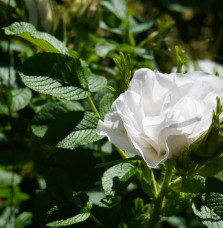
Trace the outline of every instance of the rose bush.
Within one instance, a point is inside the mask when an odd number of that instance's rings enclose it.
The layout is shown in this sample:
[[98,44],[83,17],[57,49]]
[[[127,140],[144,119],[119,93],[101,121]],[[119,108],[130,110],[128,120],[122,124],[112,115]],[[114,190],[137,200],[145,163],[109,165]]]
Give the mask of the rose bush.
[[128,90],[119,96],[112,105],[110,112],[105,117],[104,122],[100,120],[97,127],[97,133],[108,137],[109,141],[124,150],[142,156],[149,167],[155,167],[174,155],[179,155],[185,145],[187,147],[202,135],[210,126],[212,122],[213,110],[216,110],[216,97],[218,96],[222,101],[223,95],[223,79],[219,77],[203,72],[197,71],[185,74],[172,73],[170,74],[164,74],[144,68],[136,71],[130,83]]

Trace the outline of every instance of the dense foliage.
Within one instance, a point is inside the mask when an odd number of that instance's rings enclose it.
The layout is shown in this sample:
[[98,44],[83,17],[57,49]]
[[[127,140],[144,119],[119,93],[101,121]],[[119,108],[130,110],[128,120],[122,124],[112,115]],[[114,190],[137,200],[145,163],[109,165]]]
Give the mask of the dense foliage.
[[[47,2],[44,6],[40,4],[31,9],[26,0],[0,0],[0,81],[0,228],[47,227],[100,227],[139,228],[148,227],[150,214],[154,215],[153,202],[159,203],[158,191],[162,189],[163,196],[160,227],[223,227],[223,182],[222,127],[219,123],[219,116],[222,110],[219,100],[217,111],[213,116],[213,123],[207,134],[190,147],[184,149],[180,157],[172,160],[170,166],[163,164],[154,169],[149,168],[141,158],[112,146],[106,138],[96,134],[98,119],[104,119],[115,99],[128,88],[132,76],[136,69],[143,67],[159,70],[166,73],[176,66],[178,71],[182,71],[182,65],[192,61],[196,64],[197,59],[207,58],[223,63],[222,51],[223,47],[222,39],[223,3],[217,0],[158,1],[92,0],[79,1],[57,0]],[[166,179],[169,171],[173,171],[172,182],[168,185],[169,191],[162,187]],[[211,152],[206,157],[202,154],[206,149],[211,144]],[[191,151],[197,151],[196,156],[191,156]],[[41,12],[47,12],[43,17]]]

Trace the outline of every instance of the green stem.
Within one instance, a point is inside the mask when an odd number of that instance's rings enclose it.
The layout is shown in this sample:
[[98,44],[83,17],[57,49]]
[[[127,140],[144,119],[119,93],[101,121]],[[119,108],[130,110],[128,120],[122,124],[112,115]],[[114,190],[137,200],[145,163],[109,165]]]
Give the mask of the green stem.
[[94,103],[90,96],[88,97],[87,98],[87,99],[90,105],[93,112],[100,118],[101,118],[99,113],[97,109],[94,104]]
[[170,183],[169,184],[169,188],[170,188],[175,185],[176,185],[181,182],[182,182],[182,177],[179,177]]
[[117,160],[109,162],[104,163],[100,163],[96,165],[95,164],[95,168],[99,168],[103,167],[116,165],[122,163],[133,161],[139,160],[143,160],[142,159],[141,157],[129,157],[129,158]]
[[162,209],[163,202],[164,198],[164,195],[167,189],[168,189],[168,185],[172,177],[172,172],[173,168],[170,164],[166,163],[167,165],[165,174],[163,182],[159,193],[157,198],[154,202],[154,205],[152,211],[150,215],[150,219],[147,225],[148,228],[155,228],[158,222],[159,222],[160,216]]
[[[158,196],[158,192],[155,178],[153,170],[150,168],[151,170],[152,182],[155,193],[156,198]],[[149,167],[148,166],[148,168],[149,168]]]
[[123,158],[127,159],[128,157],[123,150],[115,146],[116,149],[121,156]]
[[180,63],[178,63],[177,68],[177,73],[182,73],[182,64]]
[[100,226],[105,227],[92,213],[90,213],[90,217],[96,224]]
[[156,37],[158,34],[158,32],[156,31],[151,34],[138,45],[138,47],[142,48],[144,46],[148,43],[151,42],[155,37],[156,39]]

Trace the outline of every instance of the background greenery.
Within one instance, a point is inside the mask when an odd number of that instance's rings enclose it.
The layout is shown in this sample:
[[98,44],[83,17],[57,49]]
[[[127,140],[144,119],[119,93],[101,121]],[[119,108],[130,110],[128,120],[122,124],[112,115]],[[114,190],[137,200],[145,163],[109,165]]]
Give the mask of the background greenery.
[[[209,59],[223,64],[223,2],[219,0],[133,0],[126,1],[122,0],[84,1],[54,0],[50,2],[52,16],[48,22],[48,27],[44,26],[46,22],[41,17],[41,7],[37,5],[37,19],[36,28],[29,24],[11,24],[15,22],[29,22],[33,13],[28,11],[24,0],[0,0],[0,27],[5,29],[0,29],[0,183],[0,228],[13,227],[19,228],[26,227],[55,227],[69,225],[73,227],[100,227],[101,223],[106,227],[145,227],[145,219],[150,209],[150,203],[154,193],[150,191],[150,175],[144,166],[144,162],[118,164],[108,169],[111,165],[95,168],[101,162],[111,162],[121,158],[118,152],[105,138],[99,143],[93,143],[101,138],[94,133],[98,119],[97,115],[91,113],[91,102],[87,98],[90,94],[102,118],[108,112],[113,101],[128,85],[128,80],[136,69],[146,67],[168,73],[177,63],[175,46],[178,45],[188,60]],[[194,191],[202,193],[202,189],[190,190],[186,193],[171,192],[165,208],[162,227],[203,227],[195,215],[185,197],[192,198]],[[221,172],[214,178],[208,179],[209,186],[215,186],[221,189],[223,177]],[[161,164],[155,171],[156,178],[160,181],[165,168]],[[45,87],[40,82],[38,76],[44,76]],[[45,31],[57,38],[41,33]],[[82,60],[75,59],[77,52]],[[222,159],[219,166],[222,172]],[[201,183],[203,179],[199,179],[199,188]],[[82,75],[88,75],[84,80]]]

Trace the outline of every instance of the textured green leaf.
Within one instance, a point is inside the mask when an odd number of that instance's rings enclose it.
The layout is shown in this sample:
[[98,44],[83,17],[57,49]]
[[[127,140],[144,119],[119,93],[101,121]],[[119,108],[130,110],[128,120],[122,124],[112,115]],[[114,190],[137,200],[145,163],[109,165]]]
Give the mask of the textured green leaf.
[[58,101],[54,102],[50,102],[44,105],[41,110],[37,113],[32,122],[31,128],[32,128],[33,133],[39,137],[43,137],[45,134],[48,128],[48,126],[51,122],[56,120],[59,116],[67,112],[72,111],[84,111],[84,110],[81,105],[77,102],[65,101]]
[[85,78],[85,80],[88,86],[90,92],[96,92],[106,87],[107,83],[107,79],[101,76],[96,75],[91,72],[86,63],[82,60],[81,59],[81,64],[82,68],[79,71],[80,77]]
[[16,22],[11,25],[5,28],[5,34],[8,35],[13,35],[21,37],[28,41],[47,52],[52,52],[65,54],[69,54],[69,52],[62,42],[58,40],[53,36],[44,32],[40,32],[37,30],[35,28],[32,24],[24,22]]
[[19,89],[14,89],[11,91],[12,97],[12,99],[9,108],[11,112],[15,112],[20,110],[24,108],[24,107],[28,105],[31,99],[32,95],[31,91],[27,88],[17,88]]
[[131,179],[135,174],[137,171],[136,167],[129,163],[125,163],[123,164],[119,164],[114,166],[110,168],[103,174],[102,181],[102,185],[106,195],[114,196],[117,193],[124,189],[129,184]]
[[114,94],[110,93],[108,93],[104,95],[100,102],[99,107],[99,111],[102,118],[103,120],[105,116],[109,111],[110,111],[112,103],[115,101],[115,97]]
[[20,68],[19,71],[21,78],[25,85],[34,90],[44,94],[48,94],[56,97],[65,99],[70,100],[74,100],[83,99],[91,95],[87,88],[83,88],[83,84],[81,80],[79,80],[82,76],[78,73],[80,66],[80,61],[67,56],[61,54],[51,53],[41,53],[36,55],[35,55],[26,60]]
[[77,58],[75,59],[69,56],[64,55],[56,53],[40,53],[33,56],[26,60],[20,68],[19,73],[24,84],[34,90],[44,94],[48,94],[56,97],[65,99],[70,100],[74,100],[83,99],[89,96],[91,92],[95,92],[103,88],[107,85],[107,80],[103,77],[92,74],[84,61],[81,61]]
[[47,224],[48,227],[58,227],[67,226],[78,223],[82,222],[88,219],[90,215],[90,213],[81,213],[83,214],[79,214],[73,217],[66,219],[64,219],[52,222]]
[[223,219],[223,194],[217,193],[211,193],[207,195],[206,198],[205,204],[211,209],[222,219]]
[[197,197],[192,205],[192,208],[196,216],[198,216],[200,221],[205,225],[210,228],[218,228],[223,227],[222,213],[223,209],[223,196],[222,194],[218,194],[214,193],[207,196],[204,202],[203,201],[200,197]]
[[39,111],[33,121],[32,128],[33,132],[38,136],[43,138],[46,143],[60,148],[73,149],[77,148],[78,146],[87,144],[98,140],[104,138],[96,133],[97,124],[99,119],[96,115],[90,112],[76,111],[81,109],[74,104],[63,102],[57,102],[55,103],[47,104],[43,109]]
[[[82,113],[84,112],[82,112],[76,113],[68,113],[68,115],[65,115],[65,119],[67,116],[67,121],[64,121],[60,124],[56,123],[49,126],[50,130],[48,129],[45,139],[49,141],[57,142],[54,140],[59,138],[58,137],[55,132],[54,130],[58,129],[59,130],[63,126],[68,128],[68,130],[70,126],[73,127],[71,132],[64,138],[55,145],[56,146],[60,148],[73,149],[77,148],[78,146],[83,145],[97,141],[103,138],[103,136],[98,135],[96,132],[97,124],[99,119],[95,114],[88,112]],[[81,118],[81,120],[75,127],[74,124],[76,121],[72,119],[76,118],[79,119],[78,116],[82,117]],[[71,119],[73,122],[73,124],[71,124]],[[52,133],[54,134],[49,134]]]
[[74,192],[73,195],[73,199],[76,205],[81,209],[81,213],[85,213],[90,212],[90,211],[92,208],[92,203],[89,198],[89,197],[86,193],[82,192]]

